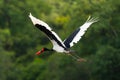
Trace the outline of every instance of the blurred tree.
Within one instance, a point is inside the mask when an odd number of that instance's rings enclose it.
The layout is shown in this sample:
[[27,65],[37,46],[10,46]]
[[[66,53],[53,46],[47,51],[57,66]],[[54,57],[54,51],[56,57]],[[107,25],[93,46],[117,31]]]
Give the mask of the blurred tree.
[[[120,11],[120,1],[108,0],[71,0],[35,0],[34,2],[29,0],[23,0],[19,1],[15,0],[0,0],[0,56],[0,79],[3,80],[34,80],[32,79],[41,80],[59,80],[63,79],[68,80],[81,80],[79,79],[86,80],[119,80],[120,72],[119,68],[120,66],[120,54],[119,56],[120,50],[120,29],[119,25],[120,17],[119,15]],[[72,32],[77,28],[83,24],[89,15],[100,18],[99,22],[93,25],[89,29],[78,44],[72,48],[76,50],[78,55],[85,58],[89,61],[82,63],[78,63],[71,59],[71,57],[63,55],[56,54],[52,54],[48,52],[44,53],[46,54],[42,54],[38,57],[33,55],[35,52],[45,46],[52,47],[50,42],[43,33],[34,27],[30,20],[28,16],[30,12],[36,17],[37,17],[49,24],[60,36],[63,40]]]

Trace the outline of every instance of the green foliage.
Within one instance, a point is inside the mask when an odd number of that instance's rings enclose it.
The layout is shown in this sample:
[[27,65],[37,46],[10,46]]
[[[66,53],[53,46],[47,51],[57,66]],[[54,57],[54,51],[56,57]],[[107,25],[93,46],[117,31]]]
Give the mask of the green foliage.
[[[37,0],[33,1],[27,0],[19,0],[21,1],[13,0],[0,0],[0,80],[120,80],[119,76],[120,76],[120,39],[120,22],[119,24],[120,18],[119,14],[120,12],[120,1],[108,0],[52,0]],[[89,15],[93,17],[99,17],[99,21],[91,26],[86,33],[82,38],[79,43],[75,45],[72,49],[76,51],[78,55],[87,59],[87,62],[82,62],[80,63],[75,61],[69,56],[63,54],[59,54],[52,52],[46,52],[36,57],[35,53],[43,47],[53,48],[50,42],[43,33],[34,27],[28,16],[30,12],[36,17],[39,18],[49,24],[60,36],[63,40],[73,31],[84,23]]]

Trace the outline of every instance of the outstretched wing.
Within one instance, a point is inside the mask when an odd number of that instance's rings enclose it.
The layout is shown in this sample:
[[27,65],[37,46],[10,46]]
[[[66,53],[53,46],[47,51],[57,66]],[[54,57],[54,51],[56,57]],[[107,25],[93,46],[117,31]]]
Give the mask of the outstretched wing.
[[77,43],[85,33],[85,32],[90,26],[92,24],[98,21],[98,18],[91,18],[90,15],[86,22],[72,33],[68,38],[63,41],[65,42],[63,42],[66,47],[69,48],[73,46],[75,42],[76,43]]
[[57,34],[53,31],[52,30],[46,23],[32,16],[31,12],[29,16],[34,25],[48,36],[48,37],[53,44],[54,48],[56,46],[60,46],[64,48],[65,48],[64,43],[63,45],[62,41]]

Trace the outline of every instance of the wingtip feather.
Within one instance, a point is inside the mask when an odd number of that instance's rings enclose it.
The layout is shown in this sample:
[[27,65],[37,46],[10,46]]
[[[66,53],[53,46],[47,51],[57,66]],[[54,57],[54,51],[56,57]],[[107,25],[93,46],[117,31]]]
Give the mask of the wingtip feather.
[[99,20],[99,18],[97,17],[93,17],[89,16],[86,22],[89,23],[90,22],[95,23],[93,22],[98,22]]
[[87,20],[88,22],[91,17],[90,14]]
[[34,16],[33,17],[31,13],[29,13],[29,17],[35,26],[36,23],[38,23],[37,17],[36,19]]
[[32,16],[31,12],[30,14],[29,12],[29,17]]

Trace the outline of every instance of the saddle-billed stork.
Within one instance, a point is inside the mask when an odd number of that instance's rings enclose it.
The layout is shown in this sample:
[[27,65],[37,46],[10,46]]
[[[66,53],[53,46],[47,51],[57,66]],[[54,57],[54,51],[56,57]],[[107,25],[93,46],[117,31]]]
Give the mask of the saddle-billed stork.
[[89,16],[86,22],[72,33],[71,35],[62,42],[62,41],[58,35],[52,30],[53,29],[49,27],[49,25],[41,20],[38,19],[33,16],[32,15],[30,12],[29,16],[31,20],[35,26],[36,27],[40,30],[45,33],[52,43],[53,44],[53,48],[51,49],[46,48],[42,48],[42,50],[38,51],[36,54],[38,55],[44,52],[45,51],[55,51],[61,53],[66,53],[72,56],[73,58],[78,60],[79,61],[86,61],[82,58],[81,58],[75,54],[74,55],[71,53],[74,53],[74,51],[69,49],[75,44],[73,43],[77,43],[81,38],[84,34],[86,30],[90,27],[90,25],[98,21],[98,18],[92,18]]

